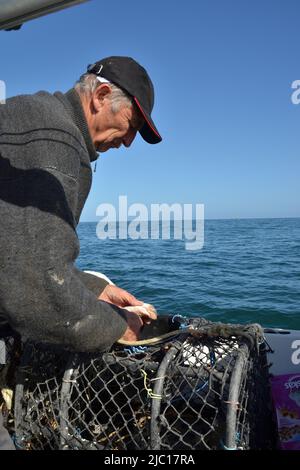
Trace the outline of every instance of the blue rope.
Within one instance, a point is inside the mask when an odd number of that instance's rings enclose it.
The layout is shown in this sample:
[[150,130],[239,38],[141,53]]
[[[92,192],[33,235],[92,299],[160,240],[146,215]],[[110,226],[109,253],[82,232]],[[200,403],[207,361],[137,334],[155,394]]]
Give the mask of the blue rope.
[[129,355],[138,354],[139,354],[147,350],[147,347],[145,346],[129,346],[131,347],[124,348],[124,351],[128,353]]
[[[220,441],[221,447],[225,450],[237,450],[237,447],[229,448],[224,445],[223,440]],[[241,436],[240,432],[236,432],[236,439],[237,443],[240,443],[241,439]]]
[[80,428],[76,428],[74,434],[75,438],[76,437],[82,438],[81,437],[82,430]]
[[172,323],[174,323],[176,318],[181,319],[182,319],[181,323],[179,327],[179,329],[185,328],[186,321],[186,317],[183,316],[179,314],[175,314],[175,316],[174,314],[171,320]]
[[195,389],[197,390],[194,391],[198,392],[202,390],[208,385],[208,381],[206,381],[203,385]]
[[229,447],[225,446],[224,442],[222,441],[224,440],[220,440],[220,444],[222,449],[230,451],[234,451],[238,449],[237,448],[236,446],[234,447]]
[[211,364],[214,365],[216,361],[216,359],[214,351],[211,350],[210,352],[210,356]]
[[20,450],[24,449],[24,445],[20,442],[22,442],[22,439],[18,438],[15,433],[11,436],[11,438],[14,444],[17,449],[22,449]]

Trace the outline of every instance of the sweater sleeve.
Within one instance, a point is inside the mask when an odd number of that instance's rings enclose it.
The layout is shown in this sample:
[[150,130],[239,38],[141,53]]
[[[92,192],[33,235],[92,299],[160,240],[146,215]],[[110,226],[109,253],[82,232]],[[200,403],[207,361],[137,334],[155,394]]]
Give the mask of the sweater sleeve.
[[109,284],[105,279],[95,276],[95,275],[78,270],[77,273],[78,276],[81,281],[86,287],[88,289],[92,292],[98,297],[99,297],[102,292],[107,285]]
[[[13,148],[14,161],[29,160],[33,153],[37,162],[39,154],[45,158],[55,152],[57,162],[67,156],[68,149],[66,145],[54,139],[50,142],[39,138],[37,143],[31,136],[26,145],[0,144],[0,218],[1,222],[0,239],[0,310],[6,317],[12,328],[19,332],[24,338],[60,345],[69,350],[83,352],[107,349],[124,334],[127,326],[123,310],[110,304],[97,299],[98,289],[82,278],[74,264],[79,252],[79,243],[75,229],[74,212],[78,190],[78,168],[80,164],[72,153],[73,164],[69,165],[70,171],[62,171],[52,162],[44,162],[43,167],[20,169],[9,160]],[[22,154],[26,146],[26,154]]]

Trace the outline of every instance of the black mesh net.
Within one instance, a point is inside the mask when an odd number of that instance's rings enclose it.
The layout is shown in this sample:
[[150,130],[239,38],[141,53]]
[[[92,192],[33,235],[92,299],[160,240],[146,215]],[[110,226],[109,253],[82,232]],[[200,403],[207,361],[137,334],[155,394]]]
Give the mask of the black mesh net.
[[25,344],[19,365],[15,368],[15,382],[12,387],[14,408],[9,428],[19,449],[80,449],[139,450],[252,449],[275,448],[275,434],[272,416],[266,349],[261,330],[257,325],[232,325],[208,322],[202,319],[196,319],[161,317],[150,336],[137,345],[114,345],[111,351],[99,355],[74,354],[31,343]]

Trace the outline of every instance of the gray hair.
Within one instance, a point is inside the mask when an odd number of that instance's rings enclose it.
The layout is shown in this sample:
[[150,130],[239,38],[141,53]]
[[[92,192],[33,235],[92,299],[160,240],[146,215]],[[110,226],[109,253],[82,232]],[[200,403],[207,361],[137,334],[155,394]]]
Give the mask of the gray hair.
[[97,88],[102,83],[108,83],[110,87],[112,92],[110,96],[111,103],[112,107],[112,110],[115,114],[120,108],[122,104],[128,107],[132,106],[132,99],[129,94],[128,94],[117,86],[110,82],[106,81],[101,82],[95,74],[85,73],[79,79],[75,84],[75,89],[81,94],[90,96]]

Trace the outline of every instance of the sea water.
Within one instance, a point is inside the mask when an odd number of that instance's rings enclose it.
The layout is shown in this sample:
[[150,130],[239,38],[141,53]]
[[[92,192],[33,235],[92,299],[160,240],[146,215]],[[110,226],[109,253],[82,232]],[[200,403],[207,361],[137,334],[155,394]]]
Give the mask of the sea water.
[[202,316],[213,321],[236,322],[240,323],[257,322],[264,326],[296,329],[300,329],[300,218],[287,218],[285,219],[252,219],[206,220],[204,226],[204,247],[200,250],[192,251],[186,250],[185,239],[177,240],[172,237],[171,229],[171,240],[155,239],[98,239],[96,232],[97,222],[79,223],[78,230],[81,249],[77,264],[82,269],[104,272],[113,282],[127,290],[143,301],[154,304],[160,314],[178,314],[186,316]]

